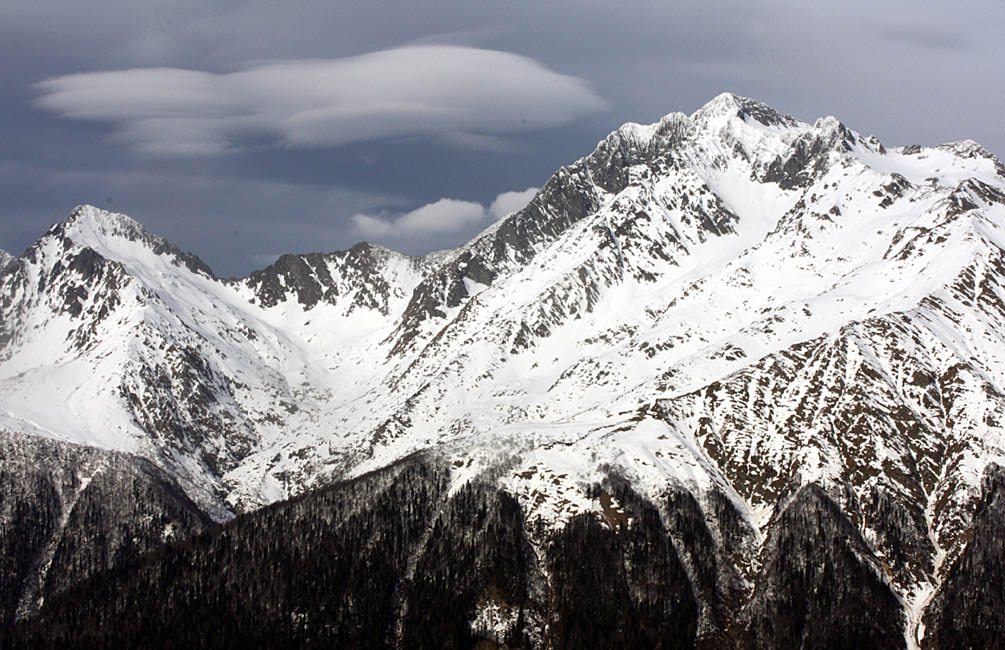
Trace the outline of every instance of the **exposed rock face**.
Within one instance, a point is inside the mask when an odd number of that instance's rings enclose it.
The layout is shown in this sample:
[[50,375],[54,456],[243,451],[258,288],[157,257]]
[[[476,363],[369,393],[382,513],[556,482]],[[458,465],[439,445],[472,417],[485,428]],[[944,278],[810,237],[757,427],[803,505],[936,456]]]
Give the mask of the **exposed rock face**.
[[[1000,604],[987,569],[995,559],[994,499],[984,481],[987,468],[1005,464],[1005,251],[1005,167],[974,142],[890,148],[829,118],[805,124],[757,102],[725,93],[692,115],[672,114],[650,126],[627,124],[547,181],[531,203],[457,249],[412,259],[366,243],[337,253],[289,255],[245,279],[217,280],[206,267],[124,216],[82,206],[0,273],[0,426],[139,454],[167,472],[200,508],[218,520],[384,468],[417,452],[436,460],[429,494],[400,493],[404,529],[341,531],[326,541],[365,550],[399,538],[380,570],[394,586],[389,595],[346,583],[344,595],[375,617],[376,643],[571,647],[588,643],[716,647],[883,644],[896,647],[984,641]],[[870,604],[861,626],[842,625],[856,600]],[[976,599],[971,618],[948,614],[956,597]],[[448,604],[440,620],[408,588]],[[298,510],[290,504],[254,516],[277,516],[276,531]],[[464,530],[449,546],[426,534],[436,528]],[[604,605],[571,587],[593,578]],[[277,617],[262,638],[290,638]],[[423,617],[438,631],[427,640],[416,631]],[[234,526],[265,526],[266,519],[242,519]],[[337,639],[361,639],[340,623]]]
[[338,304],[340,297],[352,300],[346,308],[350,313],[355,309],[370,309],[388,317],[395,301],[407,298],[404,287],[399,285],[393,267],[397,264],[418,273],[424,265],[422,258],[411,258],[365,242],[356,245],[349,250],[330,254],[283,255],[272,265],[249,276],[246,283],[254,291],[258,304],[269,309],[293,298],[306,310],[312,309],[320,302],[333,305]]

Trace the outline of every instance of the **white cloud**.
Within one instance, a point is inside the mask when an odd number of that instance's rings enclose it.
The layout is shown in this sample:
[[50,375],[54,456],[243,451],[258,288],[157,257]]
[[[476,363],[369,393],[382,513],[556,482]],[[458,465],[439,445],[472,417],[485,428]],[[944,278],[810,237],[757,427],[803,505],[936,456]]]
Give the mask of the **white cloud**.
[[170,68],[144,68],[76,74],[47,79],[36,84],[38,106],[67,118],[109,122],[116,126],[117,137],[139,152],[163,155],[203,155],[237,149],[250,140],[291,147],[316,147],[406,136],[435,136],[454,142],[498,145],[498,135],[559,125],[608,106],[583,80],[551,70],[531,58],[507,52],[452,45],[414,45],[338,59],[295,60],[262,64],[225,74]]
[[490,214],[497,219],[502,218],[525,207],[538,191],[539,188],[533,187],[520,191],[510,191],[499,194],[489,207]]
[[382,239],[395,236],[397,232],[395,227],[392,223],[370,216],[363,214],[357,214],[351,217],[357,233],[366,238],[378,239]]
[[537,188],[529,188],[522,191],[512,191],[499,194],[487,210],[481,203],[445,198],[390,219],[363,214],[356,214],[352,218],[356,233],[364,237],[381,240],[399,240],[406,237],[420,237],[467,232],[485,225],[485,220],[502,218],[525,207],[537,192]]
[[407,213],[395,221],[395,227],[404,234],[430,234],[462,230],[478,224],[484,217],[485,211],[482,205],[478,203],[444,198]]

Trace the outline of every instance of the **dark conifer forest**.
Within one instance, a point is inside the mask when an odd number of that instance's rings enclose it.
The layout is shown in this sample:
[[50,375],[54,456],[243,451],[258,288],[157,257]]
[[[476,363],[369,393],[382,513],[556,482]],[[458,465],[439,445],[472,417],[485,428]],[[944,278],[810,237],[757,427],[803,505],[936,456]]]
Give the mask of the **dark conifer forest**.
[[[417,454],[377,472],[281,502],[140,554],[120,547],[109,569],[103,556],[73,555],[92,564],[74,584],[50,585],[38,614],[12,624],[10,614],[0,633],[3,648],[155,648],[162,649],[287,648],[697,648],[904,648],[905,613],[891,590],[874,571],[861,535],[823,491],[809,485],[793,496],[772,528],[746,594],[743,577],[730,557],[742,552],[743,523],[725,497],[711,506],[709,515],[687,492],[671,493],[659,504],[644,499],[615,473],[589,489],[600,503],[620,505],[575,516],[561,529],[549,532],[528,520],[512,495],[477,480],[449,492],[448,470],[438,461]],[[1001,476],[990,481],[975,531],[976,542],[953,568],[927,619],[933,630],[931,648],[997,647],[999,623],[990,616],[1001,607],[1001,563]],[[29,548],[44,508],[5,528],[6,548]],[[956,614],[952,601],[965,597],[978,606]],[[7,583],[19,569],[5,556]]]

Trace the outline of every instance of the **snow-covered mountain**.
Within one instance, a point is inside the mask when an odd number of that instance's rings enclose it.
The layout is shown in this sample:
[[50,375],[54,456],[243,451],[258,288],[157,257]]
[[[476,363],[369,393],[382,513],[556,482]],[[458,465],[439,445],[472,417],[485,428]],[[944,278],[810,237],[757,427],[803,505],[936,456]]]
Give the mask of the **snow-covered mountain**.
[[[965,554],[990,471],[1005,463],[1005,166],[974,142],[888,148],[829,117],[806,124],[754,101],[724,93],[690,116],[675,112],[652,125],[627,124],[600,142],[592,153],[555,173],[530,203],[455,250],[413,259],[367,243],[333,254],[290,255],[242,280],[218,280],[205,264],[125,217],[84,205],[53,227],[0,275],[0,428],[140,454],[169,472],[216,519],[382,467],[422,449],[449,465],[452,489],[485,476],[517,499],[527,518],[555,531],[583,513],[608,513],[591,488],[615,471],[649,500],[682,490],[710,513],[723,498],[740,516],[735,579],[758,602],[759,551],[778,547],[781,529],[829,498],[862,538],[854,553],[897,597],[908,644],[923,636],[922,612],[954,562]],[[715,627],[705,608],[698,630]]]

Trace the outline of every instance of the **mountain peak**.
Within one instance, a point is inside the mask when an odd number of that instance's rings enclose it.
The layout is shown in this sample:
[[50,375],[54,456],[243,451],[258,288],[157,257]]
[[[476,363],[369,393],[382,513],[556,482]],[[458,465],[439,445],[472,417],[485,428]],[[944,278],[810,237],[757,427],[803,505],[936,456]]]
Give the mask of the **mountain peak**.
[[975,141],[971,139],[966,139],[958,141],[941,144],[938,148],[953,153],[962,158],[982,158],[994,161],[1000,163],[999,159],[991,152]]
[[393,259],[412,260],[417,258],[369,241],[360,241],[353,245],[345,251],[345,255],[365,256],[369,256],[375,259],[384,260]]
[[107,211],[92,205],[84,204],[76,207],[58,227],[73,230],[80,232],[88,230],[101,235],[122,237],[132,240],[145,238],[150,236],[146,229],[138,222],[124,214]]
[[724,92],[715,97],[691,115],[691,119],[697,122],[707,123],[713,121],[717,118],[738,118],[745,121],[750,118],[764,126],[785,127],[796,127],[800,122],[789,116],[781,114],[770,106],[757,100],[740,96],[730,92]]
[[729,92],[722,92],[689,116],[681,112],[672,112],[662,117],[658,122],[647,124],[627,122],[611,133],[598,146],[625,145],[647,150],[662,140],[674,141],[693,132],[694,128],[722,118],[737,118],[744,120],[751,118],[765,126],[795,126],[800,123],[793,118],[779,114],[776,110],[764,103]]
[[16,258],[5,250],[0,249],[0,273]]
[[165,238],[152,234],[138,222],[124,214],[107,211],[87,204],[76,207],[63,222],[55,225],[50,229],[50,234],[62,235],[82,246],[86,246],[107,257],[118,260],[122,255],[122,241],[140,243],[154,254],[171,257],[174,264],[209,277],[215,277],[210,267],[195,255],[184,251]]
[[778,116],[777,112],[766,105],[725,91],[712,99],[690,116],[680,112],[672,112],[665,115],[657,122],[648,124],[627,122],[611,133],[599,144],[599,148],[624,145],[642,149],[649,149],[660,139],[674,139],[674,136],[685,136],[692,133],[695,125],[706,123],[715,118],[744,117],[751,114]]
[[717,95],[703,105],[697,112],[708,113],[722,113],[741,108],[745,102],[749,102],[753,100],[735,94],[727,91]]

